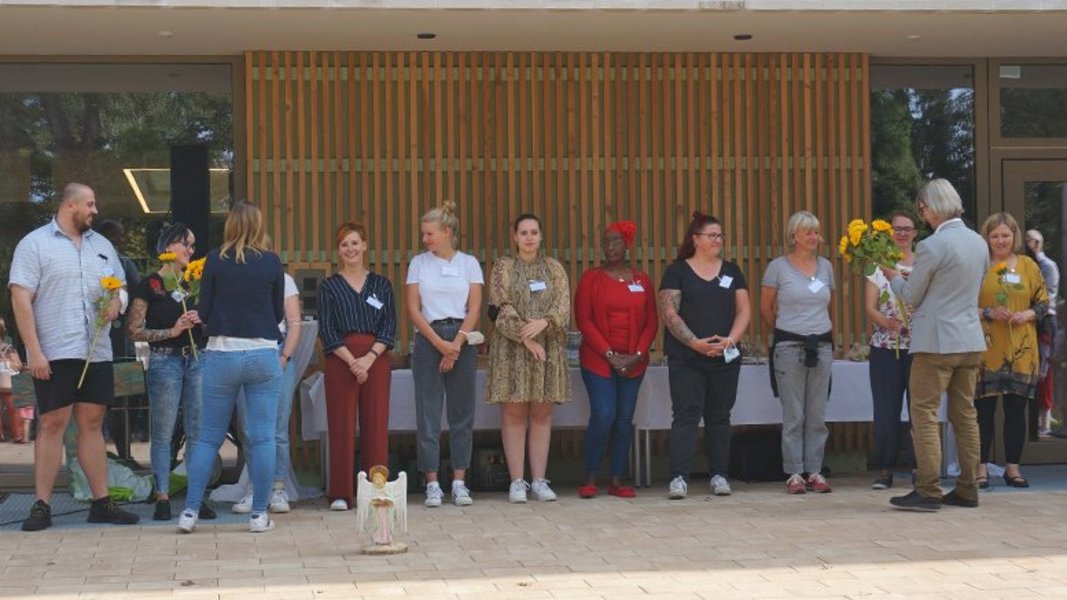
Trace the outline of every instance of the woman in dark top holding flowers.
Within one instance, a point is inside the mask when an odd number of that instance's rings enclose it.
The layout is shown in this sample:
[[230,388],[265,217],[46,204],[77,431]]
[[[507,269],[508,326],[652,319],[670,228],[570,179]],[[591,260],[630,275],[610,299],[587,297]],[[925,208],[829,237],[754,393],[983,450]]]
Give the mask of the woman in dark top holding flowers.
[[587,483],[577,489],[581,498],[593,498],[598,492],[596,478],[609,437],[615,438],[611,449],[611,483],[608,488],[609,494],[627,498],[635,496],[634,487],[622,485],[622,477],[627,466],[633,416],[641,383],[647,366],[649,347],[656,334],[658,323],[653,286],[649,276],[631,267],[628,254],[636,236],[636,224],[630,220],[611,224],[603,233],[601,244],[605,262],[599,267],[585,272],[580,280],[575,297],[575,321],[583,336],[580,351],[581,372],[590,398],[590,418],[586,438]]

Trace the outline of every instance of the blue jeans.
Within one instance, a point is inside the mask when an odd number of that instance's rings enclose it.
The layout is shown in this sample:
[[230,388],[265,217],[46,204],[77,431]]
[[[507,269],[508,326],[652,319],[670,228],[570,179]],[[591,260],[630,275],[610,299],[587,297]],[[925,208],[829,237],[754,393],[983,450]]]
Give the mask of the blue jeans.
[[[286,368],[282,371],[280,389],[278,400],[275,436],[276,456],[276,465],[273,481],[278,482],[283,482],[287,480],[291,462],[290,458],[289,425],[292,409],[293,396],[297,385],[296,364],[292,360],[286,362]],[[242,447],[249,448],[250,444],[244,404],[238,403],[237,407],[238,415],[239,431]],[[246,454],[246,463],[251,473],[253,458],[251,454]]]
[[150,457],[157,488],[160,493],[169,495],[169,477],[171,470],[172,442],[179,409],[182,415],[187,449],[193,448],[200,435],[202,404],[202,373],[203,359],[197,360],[190,356],[152,353],[146,377],[147,390],[150,406],[150,422],[151,438]]
[[273,348],[245,351],[221,352],[208,350],[203,353],[203,424],[200,438],[194,446],[188,465],[189,488],[186,507],[195,512],[199,511],[210,473],[219,449],[223,443],[239,394],[243,389],[249,442],[246,453],[250,458],[249,470],[253,486],[252,513],[257,514],[266,512],[275,466],[275,435],[278,401],[282,378],[277,349]]
[[626,378],[613,371],[609,377],[600,376],[583,367],[581,372],[590,400],[590,418],[586,435],[586,469],[589,474],[598,472],[609,439],[613,434],[614,438],[610,451],[611,473],[612,477],[620,477],[625,473],[628,463],[633,418],[643,376],[635,378]]

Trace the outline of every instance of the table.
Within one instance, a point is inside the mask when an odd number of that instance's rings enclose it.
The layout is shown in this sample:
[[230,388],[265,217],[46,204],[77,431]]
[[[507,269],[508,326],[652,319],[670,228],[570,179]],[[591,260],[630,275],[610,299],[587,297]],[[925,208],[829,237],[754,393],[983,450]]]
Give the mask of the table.
[[[653,365],[648,368],[639,395],[634,421],[633,467],[635,480],[638,484],[651,485],[651,454],[649,440],[651,431],[670,429],[672,417],[667,366]],[[868,422],[873,420],[873,410],[868,373],[868,362],[835,361],[832,368],[833,382],[827,412],[827,422]],[[778,424],[782,421],[781,403],[771,392],[767,364],[742,365],[736,401],[731,420],[733,425]],[[324,378],[320,371],[310,376],[301,383],[302,436],[306,440],[321,440],[327,430]],[[399,369],[392,372],[389,421],[389,431],[411,432],[416,430],[414,384],[411,369]],[[589,416],[589,400],[578,369],[571,368],[572,401],[555,408],[553,415],[553,427],[586,427]],[[487,370],[479,370],[476,375],[476,395],[475,430],[498,430],[500,426],[500,408],[485,402]],[[448,430],[447,420],[442,414],[442,430]]]

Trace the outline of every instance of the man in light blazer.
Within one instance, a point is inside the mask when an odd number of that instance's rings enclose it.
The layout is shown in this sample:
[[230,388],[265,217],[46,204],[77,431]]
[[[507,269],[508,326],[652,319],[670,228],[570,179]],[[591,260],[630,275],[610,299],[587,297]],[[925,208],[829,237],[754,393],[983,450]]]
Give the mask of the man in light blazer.
[[[910,411],[915,452],[918,467],[914,490],[909,494],[892,498],[891,505],[903,509],[931,511],[940,509],[943,504],[968,507],[978,506],[978,492],[975,477],[979,459],[979,433],[973,401],[981,355],[987,347],[979,318],[978,299],[981,283],[989,267],[989,252],[985,240],[965,225],[959,216],[963,214],[962,200],[950,183],[942,179],[934,179],[919,191],[917,202],[918,214],[936,231],[917,246],[913,270],[907,280],[893,270],[884,270],[894,292],[912,307],[910,352],[913,356],[910,377]],[[948,417],[955,431],[960,472],[954,490],[942,496],[939,474],[942,457],[938,418],[941,393],[948,393]]]

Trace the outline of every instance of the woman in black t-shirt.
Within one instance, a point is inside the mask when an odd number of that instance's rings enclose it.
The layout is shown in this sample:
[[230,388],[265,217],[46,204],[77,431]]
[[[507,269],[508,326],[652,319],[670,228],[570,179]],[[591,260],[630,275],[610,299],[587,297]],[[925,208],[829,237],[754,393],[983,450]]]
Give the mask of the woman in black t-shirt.
[[743,273],[737,265],[722,258],[724,236],[721,224],[715,217],[695,212],[679,249],[676,260],[665,269],[659,292],[662,321],[666,327],[665,344],[668,361],[673,418],[669,441],[669,459],[672,479],[669,485],[668,498],[680,499],[686,496],[700,420],[704,418],[706,447],[711,491],[716,495],[728,495],[732,493],[727,476],[731,432],[730,413],[735,401],[741,363],[738,342],[747,329],[751,312],[748,290]]
[[[172,253],[175,260],[166,263],[157,271],[142,279],[135,289],[127,323],[129,338],[134,341],[149,342],[151,353],[146,378],[150,407],[151,435],[150,456],[157,489],[157,500],[153,520],[170,520],[169,480],[172,457],[171,445],[178,413],[181,408],[187,449],[199,437],[201,417],[201,361],[198,357],[204,343],[200,320],[196,310],[185,310],[181,302],[181,290],[167,290],[167,281],[182,281],[182,271],[194,254],[195,235],[182,223],[170,224],[159,223],[151,225],[148,232],[149,255]],[[205,504],[200,511],[201,518],[214,518],[213,510]]]

